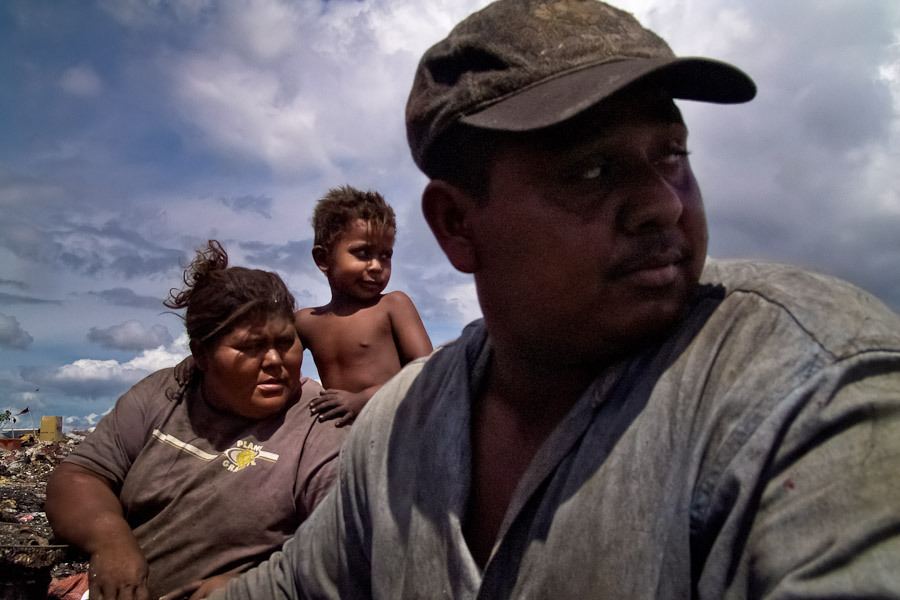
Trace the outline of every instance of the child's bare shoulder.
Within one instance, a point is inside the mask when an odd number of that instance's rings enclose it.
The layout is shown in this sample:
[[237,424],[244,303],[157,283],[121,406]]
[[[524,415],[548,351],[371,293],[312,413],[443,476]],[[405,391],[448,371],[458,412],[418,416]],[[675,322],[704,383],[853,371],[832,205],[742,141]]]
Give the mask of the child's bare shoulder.
[[394,291],[385,295],[383,303],[386,305],[385,308],[393,318],[397,318],[404,319],[414,317],[417,321],[419,318],[418,312],[414,304],[407,294],[401,291]]
[[383,295],[380,301],[381,308],[393,315],[401,314],[408,312],[411,308],[414,309],[414,305],[408,295],[401,291],[393,291]]
[[309,307],[298,310],[294,313],[294,323],[299,332],[301,332],[308,327],[313,326],[317,321],[317,317],[321,317],[327,313],[327,306],[323,307]]
[[382,302],[387,302],[389,306],[412,305],[412,301],[405,292],[399,291],[393,291],[383,295]]

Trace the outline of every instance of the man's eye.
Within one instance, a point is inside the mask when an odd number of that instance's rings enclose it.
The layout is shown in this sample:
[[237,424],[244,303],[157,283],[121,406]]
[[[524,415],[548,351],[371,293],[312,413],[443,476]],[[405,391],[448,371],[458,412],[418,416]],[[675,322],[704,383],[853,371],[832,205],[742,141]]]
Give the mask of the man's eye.
[[689,151],[681,144],[674,143],[669,146],[663,156],[661,162],[668,164],[672,164],[680,162],[685,157],[689,156]]
[[608,162],[589,161],[579,165],[571,170],[568,178],[574,182],[596,182],[602,179],[608,178],[610,175],[611,168]]
[[601,178],[605,173],[604,167],[600,166],[595,166],[582,171],[580,178],[584,180],[595,180]]

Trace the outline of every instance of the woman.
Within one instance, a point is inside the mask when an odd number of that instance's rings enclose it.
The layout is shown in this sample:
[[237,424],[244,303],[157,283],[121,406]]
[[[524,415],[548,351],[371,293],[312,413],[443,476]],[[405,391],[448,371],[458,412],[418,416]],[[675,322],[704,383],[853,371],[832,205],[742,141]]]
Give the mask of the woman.
[[176,367],[156,372],[134,386],[99,423],[95,431],[54,472],[48,484],[46,512],[57,535],[90,554],[89,586],[91,598],[116,598],[203,597],[230,577],[259,563],[286,541],[327,492],[333,481],[344,430],[318,423],[307,406],[322,388],[315,381],[299,378],[303,351],[293,324],[294,299],[277,274],[227,265],[227,255],[219,243],[212,239],[184,273],[185,289],[171,292],[165,306],[175,309],[186,308],[185,321],[192,356]]

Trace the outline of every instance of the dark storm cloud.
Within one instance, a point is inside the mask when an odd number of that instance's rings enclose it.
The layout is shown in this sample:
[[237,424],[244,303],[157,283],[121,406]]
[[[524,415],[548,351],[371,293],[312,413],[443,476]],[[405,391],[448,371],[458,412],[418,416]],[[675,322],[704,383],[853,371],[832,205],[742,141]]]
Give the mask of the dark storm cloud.
[[888,138],[890,121],[893,116],[892,101],[889,90],[885,84],[873,80],[869,72],[840,73],[840,79],[820,81],[811,85],[797,96],[795,109],[800,117],[804,130],[813,142],[825,145],[828,149],[842,152],[869,143],[880,143]]
[[16,217],[14,213],[7,212],[4,219],[0,222],[0,247],[7,249],[19,258],[47,264],[53,262],[55,257],[59,255],[63,249],[61,245],[53,240],[51,235],[47,231],[33,226],[24,220]]
[[135,320],[130,320],[120,324],[106,328],[92,327],[87,335],[88,340],[106,348],[138,352],[171,344],[173,339],[167,328],[162,325],[156,324],[149,327]]
[[135,230],[121,226],[117,221],[110,221],[102,226],[72,225],[51,230],[42,230],[23,223],[0,225],[0,246],[5,247],[19,258],[89,275],[111,275],[133,278],[170,272],[176,269],[185,256],[182,251],[159,246],[148,241]]
[[30,289],[27,283],[19,281],[0,278],[0,285],[8,286],[18,288],[16,289],[26,290]]
[[4,348],[18,350],[25,350],[34,340],[32,336],[25,330],[21,326],[15,317],[0,313],[0,348]]
[[[881,68],[900,65],[900,3],[868,0],[823,3],[762,1],[740,4],[741,34],[721,40],[729,55],[719,57],[733,61],[753,75],[760,92],[751,103],[733,108],[682,102],[693,139],[691,160],[705,197],[710,227],[710,252],[713,256],[759,258],[795,263],[850,280],[877,295],[896,309],[900,306],[896,282],[900,279],[900,238],[896,212],[900,180],[896,176],[898,116],[896,82],[884,77]],[[714,0],[704,4],[722,6]]]
[[[83,271],[89,273],[106,272],[131,278],[169,272],[177,268],[184,255],[183,251],[161,247],[148,241],[133,229],[124,227],[116,221],[111,221],[100,227],[80,226],[65,235],[65,239],[72,242],[62,258],[63,262],[71,261],[77,265],[81,265]],[[91,243],[85,244],[88,239]]]
[[227,198],[220,198],[221,203],[233,211],[238,214],[245,213],[254,213],[269,219],[273,216],[271,212],[272,208],[273,199],[262,195],[245,195],[243,196]]
[[62,305],[61,302],[54,300],[49,300],[0,292],[0,305],[25,304],[31,305],[40,304],[49,304]]
[[111,305],[156,310],[165,310],[162,299],[148,296],[139,296],[131,289],[122,287],[118,287],[96,292],[90,292],[90,294],[99,297],[105,302]]
[[805,264],[816,265],[818,257],[826,254],[831,258],[828,272],[858,285],[872,292],[896,311],[900,313],[900,233],[900,213],[876,218],[855,218],[836,233],[819,232],[809,240],[803,257]]

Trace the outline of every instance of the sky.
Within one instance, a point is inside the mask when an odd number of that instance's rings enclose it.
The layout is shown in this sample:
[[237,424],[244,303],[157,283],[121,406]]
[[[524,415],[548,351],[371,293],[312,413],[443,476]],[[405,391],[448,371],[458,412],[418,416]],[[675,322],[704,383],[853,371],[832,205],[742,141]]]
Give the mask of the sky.
[[[455,272],[432,238],[418,207],[426,179],[413,165],[406,142],[402,113],[419,56],[465,16],[488,2],[479,0],[3,0],[0,13],[0,411],[22,412],[17,426],[39,426],[40,415],[63,416],[65,430],[90,428],[137,380],[188,355],[182,322],[161,304],[197,248],[212,237],[224,243],[232,264],[278,271],[303,307],[329,301],[328,283],[312,262],[311,209],[328,189],[346,184],[381,192],[398,213],[398,233],[390,290],[402,289],[414,300],[435,346],[456,337],[464,324],[480,315],[471,277]],[[895,0],[621,0],[617,3],[665,38],[679,55],[711,56],[737,64],[754,78],[760,91],[751,104],[727,106],[679,102],[690,131],[691,161],[707,206],[711,256],[767,259],[803,265],[854,282],[900,312],[900,3]],[[303,374],[318,376],[307,351]]]

